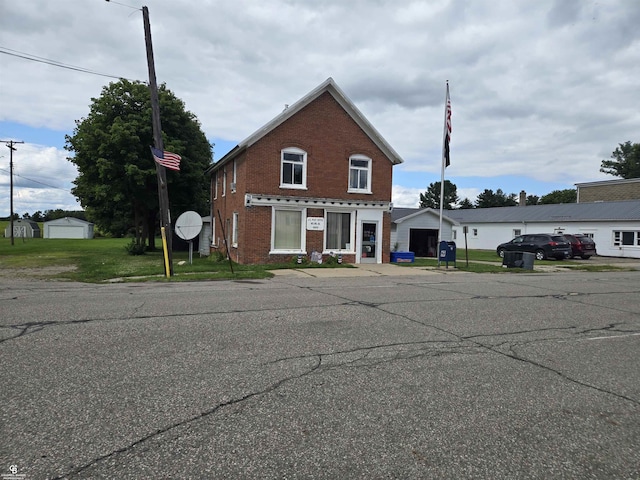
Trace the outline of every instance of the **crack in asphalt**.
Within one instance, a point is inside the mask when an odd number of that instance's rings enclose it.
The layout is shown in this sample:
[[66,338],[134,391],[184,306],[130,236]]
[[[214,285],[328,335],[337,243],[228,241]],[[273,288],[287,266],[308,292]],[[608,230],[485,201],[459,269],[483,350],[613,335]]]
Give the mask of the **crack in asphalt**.
[[316,363],[300,374],[283,378],[263,389],[258,391],[248,393],[240,397],[221,402],[211,408],[190,417],[153,431],[133,442],[125,446],[98,457],[83,465],[75,468],[67,472],[52,478],[51,480],[62,480],[77,475],[101,462],[109,459],[117,455],[129,452],[140,445],[172,430],[202,419],[214,414],[224,407],[235,405],[257,396],[265,395],[274,391],[284,384],[304,377],[311,374],[320,367],[320,359]]
[[[298,360],[315,360],[314,364],[301,373],[283,378],[263,389],[249,393],[237,398],[221,402],[209,409],[175,423],[155,430],[125,446],[98,457],[83,465],[52,478],[52,480],[62,480],[80,474],[98,464],[120,454],[128,453],[140,445],[168,432],[213,415],[223,408],[241,403],[252,398],[266,395],[275,391],[286,383],[298,380],[316,373],[320,373],[341,368],[359,368],[377,365],[401,360],[427,356],[433,357],[454,354],[479,354],[478,349],[472,345],[465,346],[453,341],[434,341],[430,342],[399,342],[386,345],[377,345],[334,352],[311,354],[281,358],[262,365],[272,365],[283,362]],[[405,347],[425,346],[431,344],[450,344],[458,344],[446,350],[438,349],[399,349],[395,351],[389,349]],[[363,363],[375,351],[391,354],[390,356],[382,356]],[[359,354],[352,358],[338,358],[352,354]]]
[[[161,435],[215,414],[225,407],[239,404],[247,400],[272,393],[285,384],[316,373],[342,368],[359,368],[419,357],[464,354],[481,354],[489,352],[551,372],[566,381],[639,405],[639,400],[573,378],[559,370],[522,356],[516,352],[516,348],[536,342],[558,340],[557,336],[524,342],[502,342],[497,345],[486,344],[482,339],[504,337],[541,332],[567,332],[582,336],[597,332],[613,332],[630,333],[638,330],[625,330],[622,323],[612,323],[606,326],[578,330],[577,326],[535,329],[492,334],[464,336],[425,321],[387,310],[383,307],[399,303],[407,304],[412,302],[372,302],[358,301],[318,288],[295,286],[343,300],[332,305],[357,305],[377,310],[415,324],[430,328],[450,336],[452,340],[401,342],[360,347],[341,351],[318,353],[279,358],[263,365],[302,360],[313,360],[313,364],[300,373],[282,378],[263,388],[223,402],[190,417],[154,430],[130,443],[98,457],[52,479],[59,480],[80,474],[100,463],[116,456],[129,452]],[[29,322],[1,327],[20,330],[18,334],[12,337],[0,340],[0,343],[42,330],[49,326],[81,324],[95,322],[210,315],[223,315],[233,313],[248,313],[256,311],[308,310],[308,306],[284,308],[280,306],[267,309],[235,309],[227,311],[203,312],[162,315],[135,315],[145,304],[141,304],[133,309],[134,316],[123,316],[112,318],[59,321]],[[596,294],[548,294],[498,296],[469,296],[470,301],[499,298],[552,298],[562,301],[576,301],[576,297]],[[460,294],[452,289],[438,288],[439,290]],[[426,300],[427,301],[442,301],[443,299]],[[637,313],[618,309],[626,313]]]
[[[580,386],[592,389],[632,403],[636,405],[640,405],[640,400],[591,384],[579,380],[551,367],[527,358],[522,357],[513,351],[514,343],[509,348],[510,352],[505,352],[498,349],[494,346],[473,339],[481,336],[463,336],[438,326],[417,320],[406,315],[393,312],[380,308],[387,303],[382,303],[377,305],[370,302],[357,302],[362,305],[382,311],[387,314],[399,317],[414,323],[429,327],[457,338],[461,341],[471,342],[481,348],[505,357],[534,366],[553,373],[565,380]],[[604,327],[598,328],[585,329],[584,333],[599,331],[611,331],[618,324],[610,324]],[[568,297],[574,298],[574,294],[553,294],[543,296],[565,300]],[[515,334],[512,332],[498,334],[488,336],[490,337],[511,335]],[[533,333],[539,331],[549,331],[554,329],[534,329],[526,333]],[[525,345],[533,343],[540,340],[525,342],[520,342],[520,345]],[[339,298],[344,298],[339,295],[333,294]],[[632,330],[633,334],[639,330]],[[575,333],[583,335],[580,331]],[[503,344],[509,345],[509,343],[505,342]],[[539,297],[534,295],[532,298]],[[575,327],[567,327],[570,329]]]

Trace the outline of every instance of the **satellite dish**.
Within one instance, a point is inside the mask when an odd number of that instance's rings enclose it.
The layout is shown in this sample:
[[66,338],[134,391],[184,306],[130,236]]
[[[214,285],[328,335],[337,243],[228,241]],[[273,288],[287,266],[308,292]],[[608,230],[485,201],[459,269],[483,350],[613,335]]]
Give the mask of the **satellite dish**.
[[175,231],[178,236],[184,240],[191,240],[199,235],[203,224],[201,216],[196,211],[186,211],[179,216],[175,224]]

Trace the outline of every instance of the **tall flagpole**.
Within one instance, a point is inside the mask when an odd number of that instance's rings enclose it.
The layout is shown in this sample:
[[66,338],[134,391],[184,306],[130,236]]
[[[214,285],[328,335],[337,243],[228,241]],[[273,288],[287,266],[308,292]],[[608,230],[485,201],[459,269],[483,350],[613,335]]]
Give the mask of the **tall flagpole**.
[[443,144],[441,167],[441,183],[440,194],[439,217],[438,242],[437,250],[438,252],[438,267],[440,264],[440,243],[442,240],[443,206],[444,196],[444,179],[445,169],[449,164],[449,142],[451,131],[451,110],[448,79],[446,85],[446,93],[445,102],[444,121]]

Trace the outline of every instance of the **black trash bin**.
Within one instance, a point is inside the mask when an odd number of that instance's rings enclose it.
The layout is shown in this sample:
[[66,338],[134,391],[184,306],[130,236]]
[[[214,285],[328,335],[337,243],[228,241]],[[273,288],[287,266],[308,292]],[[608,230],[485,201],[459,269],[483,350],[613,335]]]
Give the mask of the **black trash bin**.
[[505,251],[504,253],[502,266],[508,268],[516,268],[522,266],[522,260],[523,252],[509,251]]
[[502,265],[506,268],[521,268],[531,270],[533,270],[533,266],[535,257],[535,254],[527,252],[505,251]]

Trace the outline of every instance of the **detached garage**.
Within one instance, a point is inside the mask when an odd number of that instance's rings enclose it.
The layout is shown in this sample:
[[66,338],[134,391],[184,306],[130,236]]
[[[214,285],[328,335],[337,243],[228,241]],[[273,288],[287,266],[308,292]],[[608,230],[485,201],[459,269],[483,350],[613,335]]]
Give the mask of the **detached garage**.
[[66,217],[45,222],[44,225],[44,238],[59,239],[91,239],[94,235],[94,224],[83,220],[71,217]]

